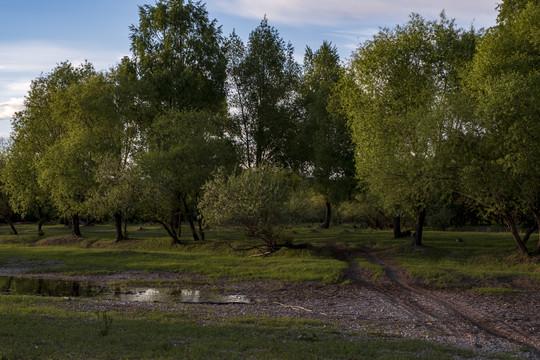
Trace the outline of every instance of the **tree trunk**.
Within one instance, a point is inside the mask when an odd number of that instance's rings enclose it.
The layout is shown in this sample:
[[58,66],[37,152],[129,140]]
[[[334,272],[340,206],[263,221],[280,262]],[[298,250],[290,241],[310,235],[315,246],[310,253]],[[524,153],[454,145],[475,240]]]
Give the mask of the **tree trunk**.
[[397,239],[402,237],[400,224],[401,226],[401,220],[400,216],[395,216],[393,219],[393,227],[394,239]]
[[184,208],[185,209],[186,219],[188,220],[194,241],[198,241],[200,240],[198,235],[197,234],[193,218],[191,214],[190,210],[185,197],[181,200],[183,200]]
[[45,219],[44,220],[43,211],[40,205],[37,207],[38,219],[38,231],[37,229],[38,236],[42,236],[44,235],[44,231],[42,229],[43,224]]
[[5,219],[8,224],[10,227],[10,234],[13,235],[18,235],[18,233],[11,219],[11,216],[5,216]]
[[124,217],[123,222],[123,236],[126,241],[128,238],[128,234],[127,227],[128,221],[127,217]]
[[535,226],[527,230],[522,240],[523,244],[526,245],[529,239],[533,232],[537,230],[538,226],[537,228],[536,223]]
[[521,238],[513,217],[511,213],[510,212],[506,212],[503,214],[503,218],[507,224],[513,236],[514,240],[516,244],[519,249],[522,256],[530,256],[530,254],[526,246],[523,242]]
[[96,222],[96,219],[89,215],[86,218],[86,222],[85,226],[94,226]]
[[122,229],[122,217],[119,211],[113,214],[113,220],[115,228],[116,234],[116,242],[120,242],[120,241],[124,240],[124,237]]
[[[199,231],[201,238],[202,241],[205,241],[206,239],[204,228],[205,223],[203,214],[200,211],[200,210],[197,205],[195,208],[195,212],[196,212]],[[197,203],[201,202],[200,201],[200,195],[198,191],[195,198]]]
[[538,211],[533,211],[533,215],[537,225],[537,227],[539,230],[539,235],[537,245],[537,247],[535,251],[536,254],[540,254],[540,213],[536,212]]
[[176,233],[179,238],[181,237],[181,225],[182,227],[181,221],[182,223],[181,215],[180,211],[173,211],[171,214],[171,225],[174,229]]
[[160,224],[165,230],[169,235],[173,241],[173,244],[181,244],[181,243],[177,234],[174,229],[175,228],[169,227],[165,222],[157,220],[155,221]]
[[38,228],[37,232],[39,236],[43,236],[44,234],[44,230],[43,232],[42,227],[44,222],[42,218],[38,219]]
[[199,209],[196,210],[197,214],[197,218],[199,230],[200,236],[201,234],[201,240],[204,241],[206,240],[204,228],[204,218],[200,212]]
[[422,246],[422,241],[423,229],[425,221],[426,213],[425,209],[422,207],[420,207],[419,210],[417,223],[415,227],[415,232],[412,237],[412,245],[417,247]]
[[331,204],[327,199],[325,202],[325,217],[324,221],[321,228],[328,229],[330,225],[331,215]]
[[72,235],[77,237],[81,237],[82,235],[80,229],[79,215],[77,214],[72,214],[71,219],[72,231]]
[[198,217],[197,221],[198,221],[199,232],[201,236],[201,240],[204,241],[206,240],[204,228],[204,219],[199,217]]

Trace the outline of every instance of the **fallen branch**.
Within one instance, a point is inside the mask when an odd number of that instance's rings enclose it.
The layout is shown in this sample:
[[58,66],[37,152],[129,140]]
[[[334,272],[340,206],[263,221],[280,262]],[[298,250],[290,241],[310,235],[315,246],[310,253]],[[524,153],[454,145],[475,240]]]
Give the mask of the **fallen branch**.
[[313,312],[313,310],[307,309],[303,307],[299,306],[287,305],[277,302],[274,303],[281,306],[282,306],[286,308],[290,308],[296,310],[303,310],[309,312]]

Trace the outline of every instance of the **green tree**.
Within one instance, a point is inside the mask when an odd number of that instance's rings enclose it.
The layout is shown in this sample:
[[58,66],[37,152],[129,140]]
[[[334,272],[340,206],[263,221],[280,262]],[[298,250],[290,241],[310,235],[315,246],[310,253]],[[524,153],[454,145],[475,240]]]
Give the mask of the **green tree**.
[[[114,99],[114,85],[106,75],[101,73],[89,72],[83,80],[70,86],[54,98],[53,105],[52,121],[62,128],[62,132],[54,144],[48,147],[39,160],[40,170],[38,177],[39,184],[48,190],[57,209],[64,214],[72,214],[73,223],[76,224],[79,214],[85,214],[89,213],[87,202],[93,189],[97,186],[95,175],[99,165],[113,153],[119,153],[123,124],[117,115]],[[80,236],[80,230],[74,225],[73,235]]]
[[434,191],[443,188],[443,178],[452,172],[447,168],[453,164],[441,155],[449,132],[460,126],[461,118],[454,116],[453,106],[460,91],[459,70],[472,58],[477,35],[473,30],[465,31],[456,28],[453,21],[448,20],[442,13],[439,21],[427,21],[414,13],[407,24],[392,29],[384,29],[360,47],[352,57],[346,75],[341,83],[339,94],[341,105],[348,117],[356,148],[356,162],[357,174],[382,201],[386,209],[395,213],[407,213],[418,217],[413,242],[420,246],[427,205]]
[[[199,199],[201,188],[204,183],[217,168],[234,166],[236,162],[236,154],[230,140],[225,138],[223,129],[226,119],[211,112],[193,111],[171,111],[155,119],[148,137],[148,150],[140,155],[137,161],[144,171],[148,192],[145,202],[147,214],[151,219],[161,224],[171,237],[174,243],[180,243],[180,216],[182,212],[189,224],[194,240],[204,239],[201,214],[196,212],[196,205]],[[199,235],[194,222],[199,219]]]
[[139,27],[131,26],[132,49],[140,80],[141,96],[149,107],[150,119],[141,136],[144,141],[144,151],[139,154],[136,160],[144,176],[146,194],[143,198],[147,214],[155,221],[161,224],[176,244],[180,242],[181,214],[188,220],[194,240],[204,236],[201,225],[197,235],[195,220],[202,217],[194,211],[200,187],[215,168],[216,162],[223,161],[230,154],[220,126],[226,109],[225,86],[227,61],[220,29],[214,20],[210,21],[204,5],[183,0],[159,0],[155,6],[146,5],[139,8]]
[[[2,176],[0,179],[0,217],[4,219],[10,227],[10,233],[14,235],[19,235],[13,223],[12,218],[14,214],[12,203],[8,189],[5,181]],[[3,137],[0,141],[0,172],[4,174],[9,154],[9,146],[7,141]]]
[[24,142],[17,141],[9,147],[5,163],[1,173],[2,180],[6,192],[9,196],[9,201],[13,209],[23,217],[28,214],[32,214],[36,216],[38,220],[38,226],[37,231],[38,235],[43,235],[42,226],[46,219],[52,215],[53,209],[48,192],[39,186],[37,176],[38,172],[36,160],[37,155],[25,147]]
[[114,111],[114,121],[109,129],[103,131],[109,131],[114,141],[98,165],[94,177],[96,185],[91,191],[87,206],[89,213],[96,217],[112,217],[115,226],[117,242],[127,238],[127,224],[128,218],[140,212],[140,199],[141,187],[140,172],[134,160],[136,154],[144,150],[145,146],[142,141],[151,120],[151,115],[145,105],[141,100],[140,94],[144,92],[136,72],[136,64],[130,59],[126,57],[106,76],[109,80],[114,102],[114,108],[110,107],[110,111]]
[[214,20],[210,21],[205,7],[198,2],[178,0],[158,0],[155,6],[147,5],[139,6],[139,26],[131,25],[131,47],[139,73],[145,89],[144,95],[148,100],[155,111],[162,114],[172,109],[179,110],[201,110],[224,111],[226,67],[226,58],[222,47],[221,31]]
[[244,165],[248,167],[257,166],[267,162],[289,166],[298,128],[296,122],[297,116],[296,97],[300,76],[300,68],[294,59],[294,50],[291,44],[284,41],[275,28],[269,25],[266,16],[257,28],[250,33],[247,45],[244,47],[240,39],[233,33],[228,41],[229,72],[229,84],[230,112],[235,123],[233,135],[238,141],[242,152]]
[[277,250],[284,245],[282,234],[284,221],[287,217],[287,206],[293,189],[289,180],[289,173],[281,168],[262,164],[260,167],[243,169],[240,174],[227,176],[223,172],[217,173],[215,177],[204,185],[204,194],[199,206],[205,214],[209,223],[215,225],[235,225],[240,227],[245,231],[247,244],[243,250],[257,249],[266,255]]
[[[502,217],[512,233],[516,244],[522,254],[529,254],[524,239],[520,237],[516,218],[523,213],[531,213],[540,225],[540,162],[537,155],[540,150],[540,70],[538,66],[540,59],[540,5],[537,1],[515,0],[506,0],[501,5],[497,25],[489,30],[482,40],[467,77],[467,87],[475,102],[475,112],[469,125],[471,131],[461,134],[463,141],[459,146],[470,149],[467,165],[464,170],[464,191],[478,203],[484,206],[489,212]],[[540,238],[536,249],[540,252]]]
[[324,41],[322,45],[315,53],[308,46],[304,60],[304,71],[302,84],[300,88],[301,102],[305,112],[298,142],[304,144],[304,148],[299,151],[299,157],[306,163],[305,167],[309,177],[313,178],[315,189],[325,197],[325,216],[323,227],[328,229],[331,218],[331,203],[338,200],[347,198],[352,192],[355,186],[354,149],[347,124],[347,118],[339,112],[331,112],[329,109],[331,98],[340,79],[342,71],[337,48]]
[[[96,73],[90,64],[86,63],[78,67],[74,67],[68,62],[62,62],[50,73],[39,77],[32,82],[30,90],[25,100],[23,110],[15,114],[12,122],[13,156],[8,163],[8,168],[14,170],[19,164],[31,171],[25,176],[12,173],[8,180],[9,188],[16,202],[21,208],[28,209],[31,204],[43,208],[44,202],[48,197],[56,205],[63,214],[72,216],[73,235],[80,235],[78,216],[81,209],[63,201],[59,195],[64,191],[73,192],[73,188],[66,182],[63,187],[57,186],[48,176],[53,174],[47,164],[59,165],[54,161],[55,156],[59,161],[72,161],[75,166],[81,165],[84,160],[79,163],[66,152],[61,154],[55,151],[66,144],[65,136],[69,128],[67,105],[69,100],[67,95],[72,85],[80,83]],[[57,168],[54,172],[65,178],[69,178],[69,171],[75,170],[64,162],[66,173]],[[37,190],[21,192],[20,186],[15,183],[20,179],[29,186]],[[72,137],[75,139],[82,134],[72,127]],[[75,172],[73,178],[77,179],[80,175]],[[77,145],[73,144],[72,149],[76,149]],[[55,188],[55,193],[50,192]]]

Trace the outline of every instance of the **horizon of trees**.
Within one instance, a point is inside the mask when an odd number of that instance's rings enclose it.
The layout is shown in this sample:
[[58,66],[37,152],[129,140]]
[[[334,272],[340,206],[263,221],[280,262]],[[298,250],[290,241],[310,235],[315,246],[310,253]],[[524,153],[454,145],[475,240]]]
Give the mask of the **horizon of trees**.
[[[181,243],[182,223],[187,223],[193,240],[205,240],[205,209],[211,220],[244,224],[250,237],[261,239],[275,249],[279,247],[278,223],[317,219],[328,229],[337,208],[344,214],[357,212],[364,222],[373,227],[394,226],[394,235],[400,238],[402,220],[414,220],[413,245],[421,246],[425,221],[440,227],[488,218],[506,223],[521,254],[530,255],[528,240],[540,224],[540,73],[540,4],[532,0],[506,0],[500,3],[497,24],[488,30],[461,29],[442,12],[438,20],[427,20],[413,13],[407,23],[382,30],[359,46],[347,62],[340,60],[336,47],[324,40],[318,49],[307,48],[302,66],[293,59],[294,49],[264,17],[245,42],[235,33],[225,36],[200,2],[177,0],[158,0],[155,5],[139,6],[139,24],[130,26],[131,54],[109,71],[96,71],[88,61],[76,67],[67,60],[33,81],[22,110],[14,115],[11,138],[0,150],[0,214],[17,233],[12,221],[14,214],[36,218],[40,235],[44,220],[53,217],[69,218],[74,236],[81,236],[80,217],[113,219],[117,242],[127,238],[128,219],[143,219],[159,223],[175,243]],[[540,253],[540,235],[534,251]],[[276,192],[270,199],[261,194]],[[285,177],[287,184],[279,182],[277,177]]]

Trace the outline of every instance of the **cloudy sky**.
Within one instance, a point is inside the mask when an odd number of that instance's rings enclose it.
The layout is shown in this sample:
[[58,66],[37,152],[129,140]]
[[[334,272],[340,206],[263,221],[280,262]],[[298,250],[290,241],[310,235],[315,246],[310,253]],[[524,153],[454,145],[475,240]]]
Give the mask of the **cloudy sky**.
[[[87,59],[99,70],[107,69],[115,65],[123,55],[130,55],[129,26],[138,23],[138,6],[147,3],[154,4],[156,0],[0,0],[0,136],[7,136],[11,130],[10,121],[13,112],[20,109],[32,79],[53,69],[57,63],[68,60],[76,65]],[[368,39],[382,27],[389,27],[406,22],[409,14],[414,11],[429,19],[437,18],[439,13],[444,9],[448,18],[454,18],[459,26],[468,28],[472,25],[477,28],[494,26],[497,0],[267,0],[207,0],[206,5],[211,18],[216,18],[227,36],[233,29],[245,40],[266,13],[270,24],[276,27],[284,39],[291,42],[295,48],[298,60],[301,61],[306,45],[316,49],[326,39],[338,47],[341,56],[344,61],[360,43]]]

